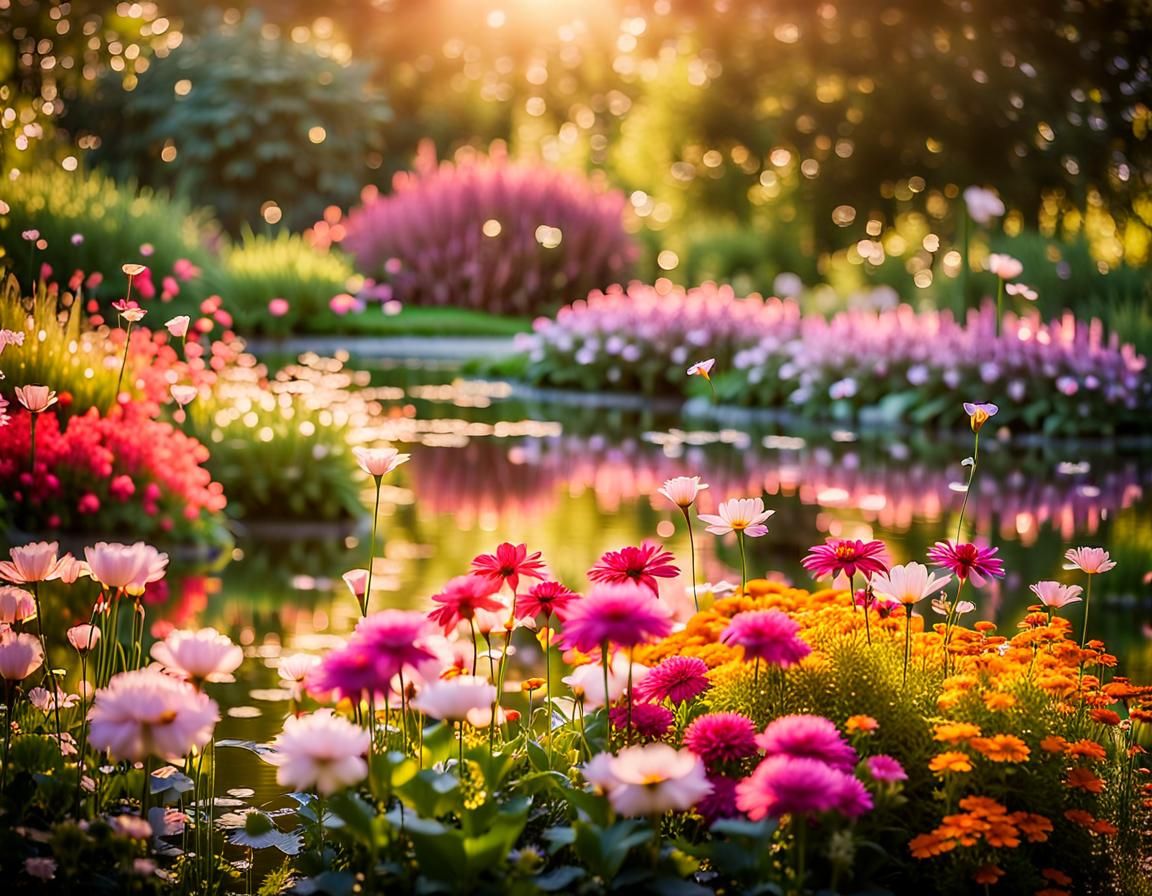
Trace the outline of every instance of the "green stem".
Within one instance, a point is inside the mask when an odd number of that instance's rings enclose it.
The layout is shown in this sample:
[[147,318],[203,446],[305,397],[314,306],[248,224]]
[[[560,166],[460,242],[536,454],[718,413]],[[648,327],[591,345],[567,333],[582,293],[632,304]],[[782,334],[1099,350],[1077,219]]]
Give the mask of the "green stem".
[[[870,614],[871,592],[869,588],[867,578],[864,581],[864,600],[863,613],[865,621],[866,633],[866,638],[868,646],[872,645],[870,633]],[[849,584],[850,595],[853,605],[855,604],[855,597],[852,585],[852,580],[850,577]]]
[[966,508],[969,498],[977,469],[979,448],[979,430],[975,434],[973,458],[973,462],[970,469],[957,527],[957,531],[955,541],[956,545],[960,543],[962,529]]
[[365,589],[364,593],[360,601],[360,606],[362,617],[367,616],[367,609],[370,598],[374,561],[374,553],[376,542],[379,505],[382,477],[376,476],[375,481],[376,486],[372,530],[369,548],[369,556]]
[[545,705],[546,719],[545,732],[547,736],[547,753],[550,765],[552,753],[552,718],[551,677],[551,659],[550,655],[551,643],[551,618],[546,621],[544,653],[546,693]]
[[694,603],[695,611],[698,613],[700,609],[699,604],[699,600],[696,588],[697,580],[696,573],[694,539],[692,523],[687,507],[681,508],[686,521],[690,546],[691,589]]
[[912,604],[905,604],[905,642],[904,659],[903,682],[906,686],[908,667],[910,660],[911,638],[911,628]]
[[142,819],[147,819],[148,809],[148,800],[150,788],[151,762],[151,756],[145,756],[143,770],[144,774],[141,791],[141,806],[140,815]]
[[478,643],[476,633],[475,622],[473,618],[469,618],[469,622],[473,647],[473,652],[472,675],[475,676],[477,672],[478,654]]
[[399,673],[401,697],[401,736],[402,750],[406,756],[409,748],[408,729],[408,712],[406,690],[406,685],[402,666]]
[[38,634],[44,656],[44,662],[46,678],[50,695],[53,702],[56,737],[61,751],[63,750],[62,731],[60,720],[59,703],[56,679],[49,656],[48,647],[43,628],[43,617],[39,592],[39,582],[31,582],[36,610],[36,617]]
[[1005,290],[1005,280],[997,275],[998,285],[996,303],[996,328],[995,332],[997,337],[1001,335],[1002,321],[1002,310],[1003,298]]
[[627,710],[626,743],[631,744],[633,733],[632,729],[633,681],[633,648],[631,646],[628,651],[627,692]]
[[458,779],[462,781],[463,777],[464,759],[464,721],[458,722],[458,739],[459,743],[458,764]]
[[130,335],[133,321],[129,320],[125,332],[126,334],[124,352],[115,390],[113,406],[118,405],[121,386],[127,362],[130,342]]
[[740,528],[737,532],[741,563],[741,594],[744,595],[746,591],[747,574],[746,563],[746,553],[744,541],[744,531]]
[[1092,586],[1094,575],[1088,575],[1085,603],[1085,607],[1083,629],[1081,643],[1081,650],[1085,649],[1086,645],[1087,637],[1089,614],[1090,605],[1092,593]]
[[602,670],[603,675],[604,697],[604,707],[606,723],[606,736],[608,749],[611,753],[611,745],[612,737],[611,733],[610,710],[609,673],[608,660],[608,642],[604,641],[601,646]]

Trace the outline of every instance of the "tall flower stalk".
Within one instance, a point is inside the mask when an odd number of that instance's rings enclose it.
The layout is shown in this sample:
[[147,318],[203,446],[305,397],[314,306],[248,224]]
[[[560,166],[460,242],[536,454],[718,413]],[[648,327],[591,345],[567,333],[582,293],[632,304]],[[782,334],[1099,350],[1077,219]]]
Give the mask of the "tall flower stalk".
[[383,477],[411,458],[409,454],[400,454],[397,449],[389,447],[376,449],[360,447],[355,447],[353,452],[361,469],[373,478],[375,486],[375,496],[367,571],[367,578],[360,606],[362,616],[367,616],[368,606],[371,596],[371,588],[377,532],[380,496]]
[[690,549],[691,590],[696,612],[699,612],[699,597],[697,593],[696,558],[692,521],[689,510],[696,501],[700,492],[710,487],[700,482],[700,476],[692,477],[677,477],[666,481],[659,492],[681,510],[687,527]]
[[747,563],[744,537],[761,537],[769,532],[764,522],[774,514],[775,510],[765,510],[763,500],[759,498],[745,498],[724,500],[718,507],[716,514],[699,514],[699,519],[707,524],[707,531],[712,534],[722,536],[733,532],[737,533],[741,559],[741,594],[747,589]]

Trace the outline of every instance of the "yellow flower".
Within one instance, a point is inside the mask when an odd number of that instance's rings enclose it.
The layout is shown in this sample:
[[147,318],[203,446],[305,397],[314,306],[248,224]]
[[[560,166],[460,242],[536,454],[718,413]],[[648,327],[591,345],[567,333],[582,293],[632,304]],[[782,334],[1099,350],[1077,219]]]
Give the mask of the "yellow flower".
[[969,755],[960,752],[948,751],[933,757],[928,766],[934,774],[941,775],[953,773],[962,773],[971,771],[973,767]]

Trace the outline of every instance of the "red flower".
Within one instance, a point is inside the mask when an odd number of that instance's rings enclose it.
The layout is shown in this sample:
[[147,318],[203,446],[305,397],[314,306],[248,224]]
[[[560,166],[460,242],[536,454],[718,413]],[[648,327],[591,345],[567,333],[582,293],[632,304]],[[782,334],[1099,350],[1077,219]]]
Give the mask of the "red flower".
[[851,579],[858,570],[869,578],[876,573],[886,571],[888,567],[884,543],[878,540],[867,541],[840,539],[828,539],[825,544],[811,547],[810,552],[800,563],[818,579],[829,575],[833,577],[843,573]]
[[472,564],[473,572],[477,575],[497,583],[497,587],[506,580],[514,594],[517,590],[520,575],[541,580],[545,578],[543,571],[545,565],[540,560],[540,551],[529,555],[525,544],[514,545],[507,543],[501,543],[494,554],[482,554],[473,559]]
[[519,605],[518,612],[521,617],[544,615],[550,618],[554,611],[557,615],[562,615],[564,606],[579,596],[557,581],[544,581],[537,584],[526,594],[518,596]]
[[928,552],[928,559],[933,565],[946,567],[961,580],[970,578],[974,586],[978,587],[984,585],[984,577],[1001,578],[1005,573],[1002,561],[996,557],[999,548],[982,547],[969,543],[959,543],[948,541],[936,543]]
[[589,581],[611,584],[636,584],[646,587],[658,596],[656,577],[670,578],[680,575],[680,570],[670,562],[674,560],[673,554],[653,544],[646,542],[639,547],[629,546],[616,551],[605,552],[596,565],[588,571]]
[[507,609],[504,605],[494,597],[495,591],[498,587],[480,575],[473,574],[454,578],[447,583],[443,592],[433,596],[432,600],[441,605],[428,613],[429,619],[441,625],[446,633],[451,632],[460,622],[472,620],[477,610],[496,611]]

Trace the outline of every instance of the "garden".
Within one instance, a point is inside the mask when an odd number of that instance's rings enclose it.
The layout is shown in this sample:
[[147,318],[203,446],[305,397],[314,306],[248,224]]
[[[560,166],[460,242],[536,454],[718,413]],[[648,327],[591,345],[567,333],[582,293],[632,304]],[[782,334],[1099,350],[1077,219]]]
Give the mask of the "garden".
[[0,0],[0,869],[14,891],[68,894],[651,894],[1152,896],[1152,153],[1152,21],[1139,3],[821,2],[742,0],[478,0],[85,4]]

